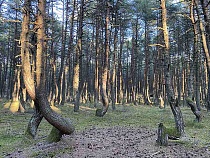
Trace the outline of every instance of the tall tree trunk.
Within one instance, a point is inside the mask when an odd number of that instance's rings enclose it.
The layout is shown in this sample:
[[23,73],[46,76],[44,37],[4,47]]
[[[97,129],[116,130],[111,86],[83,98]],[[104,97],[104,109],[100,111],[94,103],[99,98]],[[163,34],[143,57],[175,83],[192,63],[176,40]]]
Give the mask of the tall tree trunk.
[[73,78],[71,74],[72,64],[71,65],[72,61],[73,47],[73,41],[74,25],[75,10],[76,4],[76,0],[73,0],[73,8],[70,21],[70,30],[69,41],[68,52],[68,56],[67,61],[69,65],[68,66],[69,71],[68,72],[68,80],[67,85],[68,97],[67,95],[69,102],[71,97],[71,92],[72,92],[70,88],[71,86],[71,78]]
[[172,112],[174,116],[176,128],[180,135],[181,136],[183,136],[185,132],[184,131],[184,122],[181,110],[178,103],[176,97],[175,99],[174,91],[172,85],[170,71],[170,56],[169,47],[170,49],[169,42],[169,38],[167,26],[167,20],[166,15],[167,17],[166,4],[166,0],[161,0],[162,18],[163,33],[164,39],[164,43],[165,47],[164,48],[164,66],[165,82],[166,90],[168,101],[170,105]]
[[200,26],[202,37],[202,42],[205,55],[206,58],[208,79],[208,84],[207,101],[207,109],[210,113],[210,56],[209,52],[210,54],[209,48],[210,50],[210,43],[209,45],[210,39],[210,24],[209,11],[208,7],[209,5],[209,1],[207,4],[207,0],[200,0],[201,5],[204,17],[205,25],[205,29],[206,33],[205,34],[204,29],[201,19],[200,20]]
[[99,17],[100,16],[96,17],[96,26],[95,30],[96,28],[95,43],[96,43],[95,50],[95,71],[94,86],[95,86],[94,93],[94,107],[97,107],[98,102],[99,98],[99,77],[98,79],[99,75],[99,64],[98,62],[99,58],[98,60],[99,56],[99,48],[100,50],[99,45],[99,28],[100,30],[99,25],[100,27],[99,22]]
[[81,81],[81,73],[80,68],[81,70],[82,50],[82,42],[83,28],[83,24],[84,8],[84,0],[81,0],[80,11],[79,18],[78,35],[78,39],[76,47],[76,54],[75,61],[74,72],[74,76],[73,83],[74,81],[73,87],[74,85],[74,111],[77,112],[79,111],[79,107],[81,95],[83,87]]
[[109,103],[107,91],[107,82],[108,74],[109,58],[108,60],[109,56],[109,33],[110,35],[109,28],[109,24],[110,20],[109,18],[110,10],[109,6],[110,7],[108,2],[106,2],[106,12],[105,29],[105,52],[103,58],[104,56],[103,62],[104,60],[103,66],[102,75],[101,79],[102,78],[101,88],[102,92],[102,97],[103,109],[97,109],[96,112],[96,116],[103,117],[106,113],[108,109],[109,105]]
[[122,27],[120,27],[120,48],[119,52],[120,50],[118,57],[118,76],[117,80],[118,82],[117,86],[118,102],[124,104],[124,96],[123,87],[123,83],[122,68],[122,55],[123,51],[124,37],[124,33]]
[[200,96],[199,83],[198,79],[199,75],[198,76],[199,71],[198,64],[199,64],[198,57],[199,57],[198,52],[199,54],[198,45],[198,29],[197,25],[195,21],[195,16],[194,12],[195,2],[194,0],[191,1],[190,12],[190,16],[193,27],[194,36],[193,59],[192,68],[194,68],[195,75],[195,79],[196,83],[195,82],[195,87],[194,92],[195,90],[196,105],[193,101],[192,92],[192,86],[191,86],[193,83],[192,75],[193,71],[191,69],[190,72],[190,78],[188,84],[189,84],[188,88],[189,94],[187,99],[186,100],[187,104],[191,107],[192,112],[195,114],[197,121],[199,121],[201,120],[200,103]]
[[[65,58],[66,52],[65,54],[66,48],[66,39],[67,27],[68,19],[67,21],[68,17],[68,1],[63,1],[63,6],[62,23],[62,38],[61,55],[61,59],[60,64],[61,64],[60,68],[59,75],[57,83],[58,87],[58,103],[62,105],[64,104],[65,100],[65,94],[62,93],[65,93],[65,87],[62,86],[64,86],[66,81],[65,80]],[[65,5],[66,2],[66,7]]]
[[[110,76],[111,82],[110,84],[111,88],[111,94],[112,106],[112,110],[115,110],[116,108],[115,104],[116,102],[116,61],[117,51],[118,35],[118,28],[115,27],[114,30],[115,28],[114,35],[114,47],[112,63],[111,72],[111,78]],[[115,23],[117,23],[117,9],[115,12]]]

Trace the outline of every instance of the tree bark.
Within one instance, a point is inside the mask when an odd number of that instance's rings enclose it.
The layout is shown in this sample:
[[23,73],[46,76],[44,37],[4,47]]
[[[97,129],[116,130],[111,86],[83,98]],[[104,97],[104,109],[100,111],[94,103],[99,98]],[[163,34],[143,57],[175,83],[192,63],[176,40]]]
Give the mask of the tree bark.
[[165,82],[166,90],[168,101],[170,105],[172,112],[174,116],[176,128],[178,132],[179,132],[181,136],[183,136],[185,132],[184,131],[184,122],[181,110],[179,106],[179,104],[176,98],[175,99],[174,91],[172,85],[170,71],[170,66],[169,49],[170,48],[169,43],[169,38],[167,26],[167,20],[166,16],[167,16],[166,6],[166,2],[165,0],[161,0],[162,17],[163,33],[165,47],[164,48],[164,68]]
[[156,141],[157,144],[161,146],[168,146],[168,135],[166,131],[166,127],[162,124],[164,123],[160,123],[158,127],[158,137]]
[[[25,0],[23,9],[23,20],[22,25],[21,40],[20,38],[21,44],[21,50],[22,68],[23,78],[26,89],[28,93],[32,100],[35,100],[35,89],[34,80],[32,76],[30,59],[29,48],[29,28],[30,10],[30,0]],[[35,103],[35,108],[34,113],[29,122],[28,125],[25,135],[30,138],[34,138],[36,135],[37,130],[40,123],[43,117],[36,102]]]
[[[36,66],[36,74],[37,80],[36,78],[37,84],[36,93],[36,97],[35,101],[37,102],[41,112],[47,121],[60,131],[63,134],[70,134],[74,132],[74,126],[70,120],[69,119],[65,119],[60,115],[53,111],[50,107],[50,105],[47,99],[45,88],[45,79],[46,81],[45,74],[44,64],[45,62],[45,53],[44,55],[45,49],[45,23],[44,19],[45,15],[45,0],[43,1],[39,0],[38,3],[38,9],[37,24],[39,29],[37,31],[37,47]],[[51,134],[53,133],[52,131]]]
[[186,101],[187,103],[190,107],[193,113],[196,117],[196,120],[199,122],[201,122],[202,118],[202,115],[201,111],[199,111],[196,105],[191,99],[192,98],[186,98]]
[[74,81],[73,87],[74,85],[74,112],[78,112],[79,111],[79,107],[81,95],[83,88],[81,81],[81,67],[82,62],[80,62],[82,59],[82,41],[83,29],[83,25],[84,7],[84,0],[81,0],[80,10],[79,17],[78,35],[78,38],[76,48],[75,64],[74,69],[74,76],[73,83]]
[[37,41],[36,64],[36,90],[35,88],[34,81],[31,73],[29,53],[28,49],[29,41],[28,33],[29,31],[29,0],[25,0],[23,17],[23,21],[21,37],[21,55],[22,59],[24,83],[25,83],[27,90],[32,100],[34,100],[36,109],[29,123],[27,128],[26,135],[33,138],[35,137],[38,126],[44,116],[47,121],[54,126],[53,130],[50,134],[57,133],[59,138],[63,134],[70,134],[74,132],[74,127],[72,123],[69,119],[65,119],[60,115],[54,112],[50,107],[50,105],[47,99],[45,87],[45,83],[46,81],[44,65],[45,61],[45,40],[46,42],[45,35],[45,24],[44,20],[45,14],[45,1],[38,0],[38,12],[36,24],[38,29],[37,32]]
[[108,69],[109,59],[108,61],[109,55],[109,32],[110,34],[109,29],[109,16],[110,10],[109,6],[110,7],[108,2],[107,1],[106,8],[106,19],[105,23],[106,21],[105,28],[105,47],[104,60],[102,76],[102,81],[101,85],[102,93],[102,97],[103,109],[101,110],[102,109],[97,109],[96,112],[96,116],[103,117],[106,113],[108,109],[109,105],[109,102],[107,92],[107,83],[108,73]]
[[[210,54],[209,56],[210,50],[209,52],[210,47],[210,43],[209,45],[210,39],[210,24],[209,11],[208,7],[209,3],[207,6],[207,1],[205,0],[200,0],[201,5],[204,17],[205,25],[205,33],[204,30],[203,24],[201,19],[199,20],[200,22],[200,28],[202,36],[202,42],[205,55],[206,59],[207,70],[208,78],[210,78]],[[210,79],[208,81],[207,101],[207,111],[209,111],[210,113]],[[199,14],[198,15],[199,17]]]

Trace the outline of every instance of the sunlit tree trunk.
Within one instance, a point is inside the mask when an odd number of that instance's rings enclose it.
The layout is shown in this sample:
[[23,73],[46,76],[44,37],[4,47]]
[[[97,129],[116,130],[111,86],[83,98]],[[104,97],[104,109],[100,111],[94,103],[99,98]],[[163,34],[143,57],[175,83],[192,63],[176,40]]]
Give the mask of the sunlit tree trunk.
[[65,61],[66,53],[66,41],[67,31],[68,17],[69,5],[68,7],[69,3],[68,0],[67,1],[63,1],[63,5],[62,22],[62,38],[61,55],[60,68],[58,78],[57,84],[58,86],[58,103],[62,105],[64,104],[65,100],[65,81],[66,83],[65,79],[66,77],[65,68],[65,63],[66,59]]

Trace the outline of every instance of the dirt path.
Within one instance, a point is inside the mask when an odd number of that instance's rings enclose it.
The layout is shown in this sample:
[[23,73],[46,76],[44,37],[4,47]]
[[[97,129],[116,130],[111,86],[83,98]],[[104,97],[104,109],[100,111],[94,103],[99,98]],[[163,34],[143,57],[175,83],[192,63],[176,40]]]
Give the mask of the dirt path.
[[156,136],[156,132],[143,127],[139,128],[129,127],[109,127],[111,128],[98,129],[92,128],[83,132],[77,133],[71,136],[64,136],[59,143],[49,144],[39,143],[32,147],[23,150],[19,150],[13,153],[7,155],[6,157],[17,157],[21,158],[28,157],[53,157],[70,158],[68,157],[77,158],[115,158],[134,158],[138,157],[143,158],[157,158],[155,157],[164,158],[210,158],[210,147],[200,148],[186,148],[182,145],[174,142],[170,142],[168,147],[159,147],[155,145]]

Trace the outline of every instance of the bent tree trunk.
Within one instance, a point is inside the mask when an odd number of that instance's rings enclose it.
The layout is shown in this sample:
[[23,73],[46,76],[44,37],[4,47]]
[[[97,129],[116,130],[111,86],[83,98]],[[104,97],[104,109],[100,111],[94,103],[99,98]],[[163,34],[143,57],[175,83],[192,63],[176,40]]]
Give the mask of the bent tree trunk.
[[193,113],[196,117],[196,120],[199,122],[201,122],[202,118],[202,114],[201,111],[199,111],[196,105],[192,100],[193,99],[187,98],[186,97],[186,101],[187,103],[190,107]]
[[[74,129],[74,126],[69,119],[65,119],[60,115],[53,111],[50,107],[50,105],[47,99],[45,88],[45,71],[44,67],[45,59],[46,55],[44,54],[45,50],[45,44],[46,46],[45,39],[45,23],[44,19],[45,15],[45,7],[46,1],[44,0],[39,0],[38,3],[38,9],[37,24],[39,29],[37,31],[37,44],[36,63],[36,74],[37,78],[36,83],[37,81],[36,96],[35,101],[37,102],[40,110],[46,120],[58,130],[52,130],[51,135],[52,135],[56,132],[59,136],[54,140],[51,141],[59,141],[60,137],[64,134],[69,134],[73,133]],[[59,132],[56,131],[59,130]]]
[[[61,134],[65,134],[69,135],[73,133],[75,129],[73,124],[70,119],[66,119],[64,118],[59,114],[53,111],[50,107],[50,105],[47,99],[46,92],[44,88],[40,88],[39,86],[39,88],[36,92],[36,101],[38,104],[41,112],[46,120],[57,129],[60,131],[58,132],[57,130],[53,129],[52,129],[51,133],[53,136],[55,132],[59,134],[60,137],[59,138],[63,135]],[[56,140],[59,141],[59,139],[54,137]],[[52,139],[51,141],[53,141]]]
[[65,119],[60,115],[54,112],[50,107],[50,105],[47,99],[45,88],[45,73],[44,69],[45,57],[45,27],[44,23],[45,7],[45,1],[38,0],[38,11],[36,24],[38,29],[37,32],[37,41],[36,64],[36,89],[34,84],[34,80],[32,76],[30,65],[30,58],[28,49],[29,41],[28,33],[29,31],[29,0],[25,0],[23,16],[23,20],[21,38],[21,51],[22,65],[24,82],[27,90],[31,98],[35,103],[35,108],[34,114],[29,122],[27,130],[25,134],[33,138],[35,137],[37,129],[43,117],[51,124],[55,127],[50,134],[50,142],[55,141],[59,141],[63,133],[64,134],[69,134],[73,133],[74,129],[73,125],[69,119]]
[[[199,61],[198,56],[199,55],[198,52],[199,52],[198,49],[198,29],[195,18],[195,12],[194,14],[195,8],[195,1],[193,0],[191,1],[190,10],[190,17],[193,27],[194,36],[194,40],[193,51],[194,51],[193,56],[194,56],[193,58],[194,60],[191,65],[192,68],[195,68],[196,73],[195,78],[196,76],[196,85],[195,89],[196,97],[196,103],[200,103],[199,95],[198,84],[198,59]],[[190,74],[188,78],[188,98],[187,96],[186,101],[189,106],[196,117],[196,119],[199,123],[201,120],[201,111],[199,111],[200,107],[195,104],[192,99],[193,98],[192,93],[193,95],[193,70],[190,70]],[[200,24],[202,24],[201,22],[200,20]],[[203,29],[201,28],[200,28],[201,30]],[[203,35],[202,36],[203,38]],[[205,49],[205,46],[204,47]]]
[[[30,10],[30,0],[25,0],[23,10],[22,8],[23,14],[22,30],[20,39],[21,43],[21,52],[22,68],[23,78],[26,89],[28,93],[32,100],[35,100],[35,88],[33,76],[31,70],[30,62],[29,45],[29,28]],[[28,138],[34,138],[36,135],[38,127],[43,117],[39,109],[37,102],[35,102],[35,107],[33,115],[30,120],[28,124],[28,126],[25,135]]]

